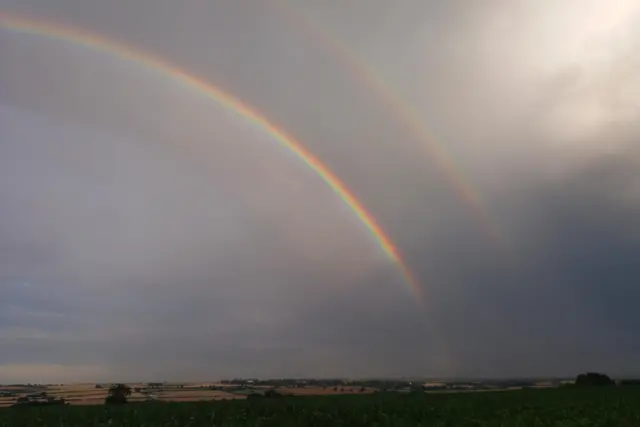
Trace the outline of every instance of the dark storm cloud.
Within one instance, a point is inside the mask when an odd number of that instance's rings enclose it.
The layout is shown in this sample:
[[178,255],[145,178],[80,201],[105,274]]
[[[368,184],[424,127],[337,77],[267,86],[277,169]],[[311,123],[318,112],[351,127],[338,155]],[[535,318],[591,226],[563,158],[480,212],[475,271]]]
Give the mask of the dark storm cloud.
[[368,62],[413,106],[474,182],[506,244],[502,247],[487,237],[478,216],[457,195],[401,117],[319,42],[308,38],[278,7],[266,2],[113,2],[0,0],[0,9],[76,24],[164,56],[232,92],[291,132],[341,176],[388,230],[423,284],[426,302],[423,306],[358,222],[308,170],[273,148],[273,141],[215,105],[150,72],[83,50],[22,35],[1,33],[0,89],[2,136],[0,151],[0,347],[0,376],[17,380],[77,380],[212,379],[228,376],[381,376],[385,375],[476,376],[572,375],[583,370],[603,370],[614,375],[633,374],[640,347],[635,335],[640,317],[634,312],[640,240],[634,226],[640,209],[635,92],[638,83],[633,36],[610,42],[619,50],[594,65],[582,60],[577,41],[550,44],[565,21],[551,19],[532,1],[493,1],[470,7],[467,2],[406,2],[392,7],[389,2],[298,2],[287,7],[312,19]]
[[[630,361],[640,350],[640,343],[631,332],[637,327],[639,319],[631,303],[637,296],[638,269],[636,259],[640,249],[640,240],[634,226],[640,207],[638,198],[627,190],[638,185],[637,149],[633,148],[619,158],[600,161],[571,177],[559,182],[546,182],[544,187],[532,193],[528,201],[524,202],[530,213],[525,216],[529,221],[523,228],[521,256],[525,258],[527,267],[523,285],[516,281],[512,285],[513,300],[505,318],[515,333],[510,343],[520,341],[521,348],[554,348],[553,352],[542,358],[537,369],[541,371],[551,365],[559,368],[565,363],[567,371],[575,362],[575,369],[596,368],[614,371],[619,375],[637,370]],[[570,353],[574,359],[565,360]],[[603,344],[595,347],[594,341]]]
[[[637,330],[640,320],[634,307],[639,296],[636,284],[640,273],[636,259],[640,253],[640,238],[636,225],[640,209],[637,149],[633,148],[612,160],[597,160],[567,178],[531,182],[508,200],[514,206],[508,214],[518,217],[513,239],[516,243],[509,260],[519,265],[516,269],[506,269],[504,262],[487,255],[486,243],[452,233],[452,238],[438,240],[437,252],[430,243],[421,250],[423,264],[418,267],[423,277],[434,276],[436,280],[427,284],[428,318],[408,316],[406,307],[391,302],[354,315],[355,321],[347,322],[328,307],[314,313],[318,316],[311,324],[321,324],[328,330],[334,331],[329,342],[335,345],[343,340],[367,340],[351,347],[369,354],[358,354],[373,370],[398,367],[391,362],[376,367],[376,362],[391,354],[390,360],[405,360],[400,366],[421,366],[425,372],[437,365],[442,375],[479,376],[566,375],[585,370],[604,370],[618,376],[638,373],[633,361],[640,351],[640,343],[633,331]],[[433,352],[446,358],[447,365],[440,359],[432,360]],[[334,307],[338,312],[343,305],[337,302]],[[433,332],[438,332],[442,339],[438,341]],[[450,256],[431,256],[435,252]],[[356,329],[345,328],[345,323]]]

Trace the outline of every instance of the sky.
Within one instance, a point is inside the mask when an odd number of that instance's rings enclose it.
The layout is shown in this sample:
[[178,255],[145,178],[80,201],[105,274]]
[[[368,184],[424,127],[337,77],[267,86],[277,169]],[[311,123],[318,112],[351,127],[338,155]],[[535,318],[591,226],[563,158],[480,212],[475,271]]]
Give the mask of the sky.
[[[236,1],[168,0],[0,0],[0,12],[80,29],[160,57],[222,88],[292,135],[346,184],[391,238],[419,282],[420,291],[414,291],[358,218],[314,172],[257,125],[151,68],[61,40],[0,29],[0,382],[155,381],[205,381],[234,377],[478,377],[573,376],[585,371],[601,371],[615,377],[640,375],[639,359],[640,233],[635,225],[640,214],[639,37],[640,7],[634,0],[504,0],[468,1],[300,0]],[[443,167],[433,144],[450,156],[457,172]],[[456,188],[455,181],[467,183],[465,195]],[[481,205],[468,202],[473,193]]]

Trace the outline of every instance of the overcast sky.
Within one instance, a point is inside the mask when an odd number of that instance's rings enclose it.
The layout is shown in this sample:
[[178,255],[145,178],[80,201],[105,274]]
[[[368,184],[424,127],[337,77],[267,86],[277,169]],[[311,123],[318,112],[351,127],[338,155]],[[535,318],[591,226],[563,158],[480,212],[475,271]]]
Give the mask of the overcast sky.
[[[175,1],[165,0],[0,0],[0,12],[76,27],[160,56],[232,93],[291,134],[341,178],[389,234],[420,281],[425,298],[422,304],[359,220],[313,172],[263,130],[156,71],[86,48],[49,38],[0,29],[0,382],[207,380],[236,376],[431,376],[571,376],[589,369],[615,376],[639,375],[640,219],[640,44],[640,5],[634,0],[403,0]],[[423,139],[406,123],[405,109],[412,109],[435,141],[448,152],[486,207],[487,219],[461,197]],[[360,67],[364,64],[391,89],[406,108],[399,108],[373,88]]]

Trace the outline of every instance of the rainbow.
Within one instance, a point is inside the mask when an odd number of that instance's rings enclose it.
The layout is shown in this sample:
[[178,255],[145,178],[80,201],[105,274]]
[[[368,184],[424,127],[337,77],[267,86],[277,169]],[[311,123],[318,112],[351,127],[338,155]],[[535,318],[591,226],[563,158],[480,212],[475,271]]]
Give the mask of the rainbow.
[[302,13],[298,13],[287,7],[284,0],[272,0],[273,3],[294,26],[307,35],[345,65],[359,81],[363,81],[386,103],[396,116],[422,143],[432,158],[450,182],[458,196],[477,217],[489,238],[497,244],[502,246],[506,244],[504,237],[497,226],[492,221],[487,208],[480,195],[471,182],[455,163],[452,156],[446,148],[431,136],[418,112],[408,103],[371,67],[364,61],[352,52],[342,43]]
[[419,301],[423,301],[422,287],[403,259],[399,251],[390,238],[357,198],[336,175],[309,151],[293,138],[262,115],[220,88],[199,77],[193,75],[164,59],[123,44],[98,36],[77,28],[8,14],[0,12],[0,28],[16,32],[38,35],[87,47],[133,63],[140,64],[161,74],[204,96],[214,100],[226,108],[236,113],[256,125],[271,136],[283,147],[291,152],[310,169],[316,173],[342,200],[359,219],[389,258],[396,264],[405,281]]

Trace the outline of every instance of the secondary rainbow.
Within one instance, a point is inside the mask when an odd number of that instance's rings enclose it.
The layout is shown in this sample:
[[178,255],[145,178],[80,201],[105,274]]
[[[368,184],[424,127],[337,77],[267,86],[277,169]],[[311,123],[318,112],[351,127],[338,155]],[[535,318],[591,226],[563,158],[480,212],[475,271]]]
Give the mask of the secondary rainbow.
[[141,64],[165,75],[200,94],[215,100],[223,106],[250,121],[269,134],[282,146],[293,153],[313,171],[335,192],[360,220],[390,259],[397,265],[404,279],[410,286],[412,291],[419,301],[423,301],[422,287],[401,256],[396,246],[378,223],[340,179],[317,158],[297,141],[258,112],[215,85],[186,71],[162,58],[120,43],[98,36],[77,28],[8,14],[0,12],[0,27],[8,30],[43,36],[89,47],[95,50],[110,54],[124,60]]
[[347,48],[341,42],[302,13],[295,12],[282,0],[272,0],[273,3],[293,25],[297,27],[343,63],[360,80],[364,81],[390,108],[395,114],[423,144],[438,166],[447,177],[455,191],[468,207],[478,218],[488,236],[497,244],[502,246],[506,244],[504,237],[497,226],[492,221],[487,208],[480,195],[471,182],[455,163],[452,156],[444,146],[431,136],[418,112],[408,103],[370,66]]

